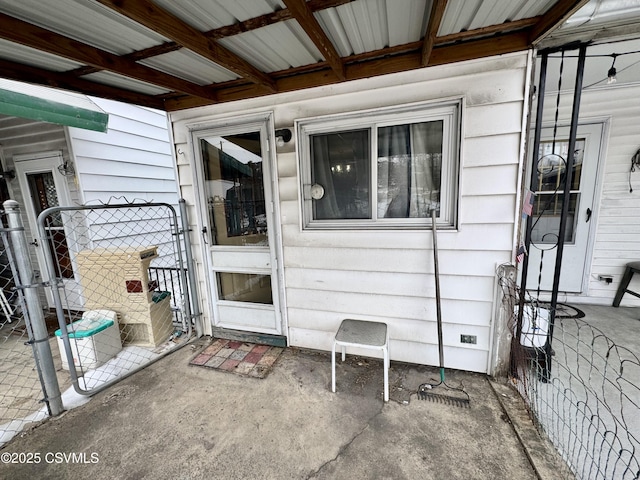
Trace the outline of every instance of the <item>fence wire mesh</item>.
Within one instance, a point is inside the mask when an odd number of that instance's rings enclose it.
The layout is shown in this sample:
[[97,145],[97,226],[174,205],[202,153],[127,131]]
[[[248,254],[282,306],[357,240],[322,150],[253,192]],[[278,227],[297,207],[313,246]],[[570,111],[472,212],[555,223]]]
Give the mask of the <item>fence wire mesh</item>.
[[49,414],[43,402],[44,395],[32,346],[33,336],[26,314],[25,302],[21,290],[16,289],[10,239],[6,228],[1,228],[2,240],[0,247],[0,447],[30,423],[41,420]]
[[191,332],[191,323],[187,313],[186,273],[176,211],[168,204],[131,204],[51,208],[41,213],[38,221],[40,237],[46,239],[45,252],[50,272],[55,272],[56,283],[51,300],[56,304],[59,322],[66,324],[55,332],[57,347],[61,353],[61,368],[70,371],[76,390],[81,393],[92,392],[143,366],[187,341]]
[[619,345],[601,331],[588,324],[580,310],[561,304],[557,305],[550,357],[545,352],[550,316],[549,305],[528,297],[523,309],[522,322],[518,326],[519,291],[513,280],[503,275],[498,269],[498,279],[503,293],[503,305],[510,313],[510,331],[514,333],[511,351],[511,379],[527,404],[537,428],[548,437],[568,466],[568,470],[558,473],[558,478],[576,478],[580,480],[597,480],[640,479],[640,358],[629,349]]

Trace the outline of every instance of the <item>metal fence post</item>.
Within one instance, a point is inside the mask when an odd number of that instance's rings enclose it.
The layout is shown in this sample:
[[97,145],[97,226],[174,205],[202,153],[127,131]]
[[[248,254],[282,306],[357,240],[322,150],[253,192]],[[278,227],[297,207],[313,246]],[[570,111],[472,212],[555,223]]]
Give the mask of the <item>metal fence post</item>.
[[203,331],[201,321],[201,315],[197,288],[198,288],[197,280],[195,274],[195,268],[191,246],[190,229],[187,214],[186,201],[182,197],[179,201],[180,218],[182,223],[182,229],[184,237],[184,243],[188,280],[188,297],[187,301],[191,302],[192,309],[191,314],[194,320],[197,337],[202,337]]
[[14,251],[14,257],[19,278],[17,287],[22,289],[27,309],[27,315],[25,315],[25,322],[29,322],[33,336],[31,340],[42,384],[44,389],[45,401],[48,406],[50,414],[54,416],[61,414],[64,410],[59,386],[50,346],[48,333],[40,300],[38,296],[27,242],[18,202],[14,200],[7,200],[3,204],[10,230],[9,234]]

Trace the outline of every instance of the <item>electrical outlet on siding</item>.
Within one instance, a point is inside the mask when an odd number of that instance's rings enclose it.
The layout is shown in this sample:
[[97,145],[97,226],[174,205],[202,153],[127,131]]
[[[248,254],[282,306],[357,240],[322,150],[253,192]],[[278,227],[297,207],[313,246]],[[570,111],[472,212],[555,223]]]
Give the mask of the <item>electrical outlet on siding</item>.
[[477,344],[477,336],[475,335],[466,335],[462,334],[461,336],[460,334],[460,341],[461,343],[470,344]]

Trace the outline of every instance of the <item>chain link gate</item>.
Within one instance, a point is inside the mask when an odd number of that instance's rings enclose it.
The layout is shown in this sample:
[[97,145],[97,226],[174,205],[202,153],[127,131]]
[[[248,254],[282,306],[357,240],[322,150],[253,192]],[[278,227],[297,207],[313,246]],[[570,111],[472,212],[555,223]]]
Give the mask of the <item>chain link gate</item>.
[[61,367],[69,371],[75,390],[81,394],[93,394],[186,343],[192,335],[192,319],[182,232],[175,209],[170,204],[143,203],[133,204],[66,207],[53,207],[42,212],[38,218],[38,228],[50,280],[49,301],[53,301],[60,327],[54,334],[61,355]]
[[[154,203],[66,207],[54,207],[41,212],[38,219],[39,238],[28,245],[18,203],[9,199],[1,212],[0,277],[0,447],[31,423],[62,412],[68,393],[94,394],[189,342],[195,324],[196,336],[200,334],[197,294],[187,286],[196,282],[187,267],[192,262],[185,201],[180,201],[180,217],[171,205]],[[49,282],[43,283],[30,258],[34,250],[46,260]]]

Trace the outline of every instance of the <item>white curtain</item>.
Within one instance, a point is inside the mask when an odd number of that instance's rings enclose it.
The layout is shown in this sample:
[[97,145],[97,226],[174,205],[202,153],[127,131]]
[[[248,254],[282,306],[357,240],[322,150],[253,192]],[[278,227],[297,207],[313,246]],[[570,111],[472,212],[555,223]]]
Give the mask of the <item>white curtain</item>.
[[419,123],[415,124],[378,128],[378,218],[425,218],[430,216],[430,209],[437,206],[437,200],[439,196],[439,182],[433,173],[438,172],[438,179],[441,165],[441,155],[428,153],[434,147],[430,143],[430,123]]
[[409,193],[410,161],[409,149],[410,145],[409,130],[406,125],[386,127],[378,129],[378,187],[377,191],[378,199],[377,205],[378,213],[378,218],[407,218],[409,211]]
[[434,166],[439,170],[441,166],[439,161],[437,165],[433,165],[435,159],[429,151],[428,123],[411,124],[411,178],[410,201],[409,218],[424,218],[430,216],[430,210],[432,207],[432,195],[437,190],[439,191],[439,185],[436,185],[433,174]]

